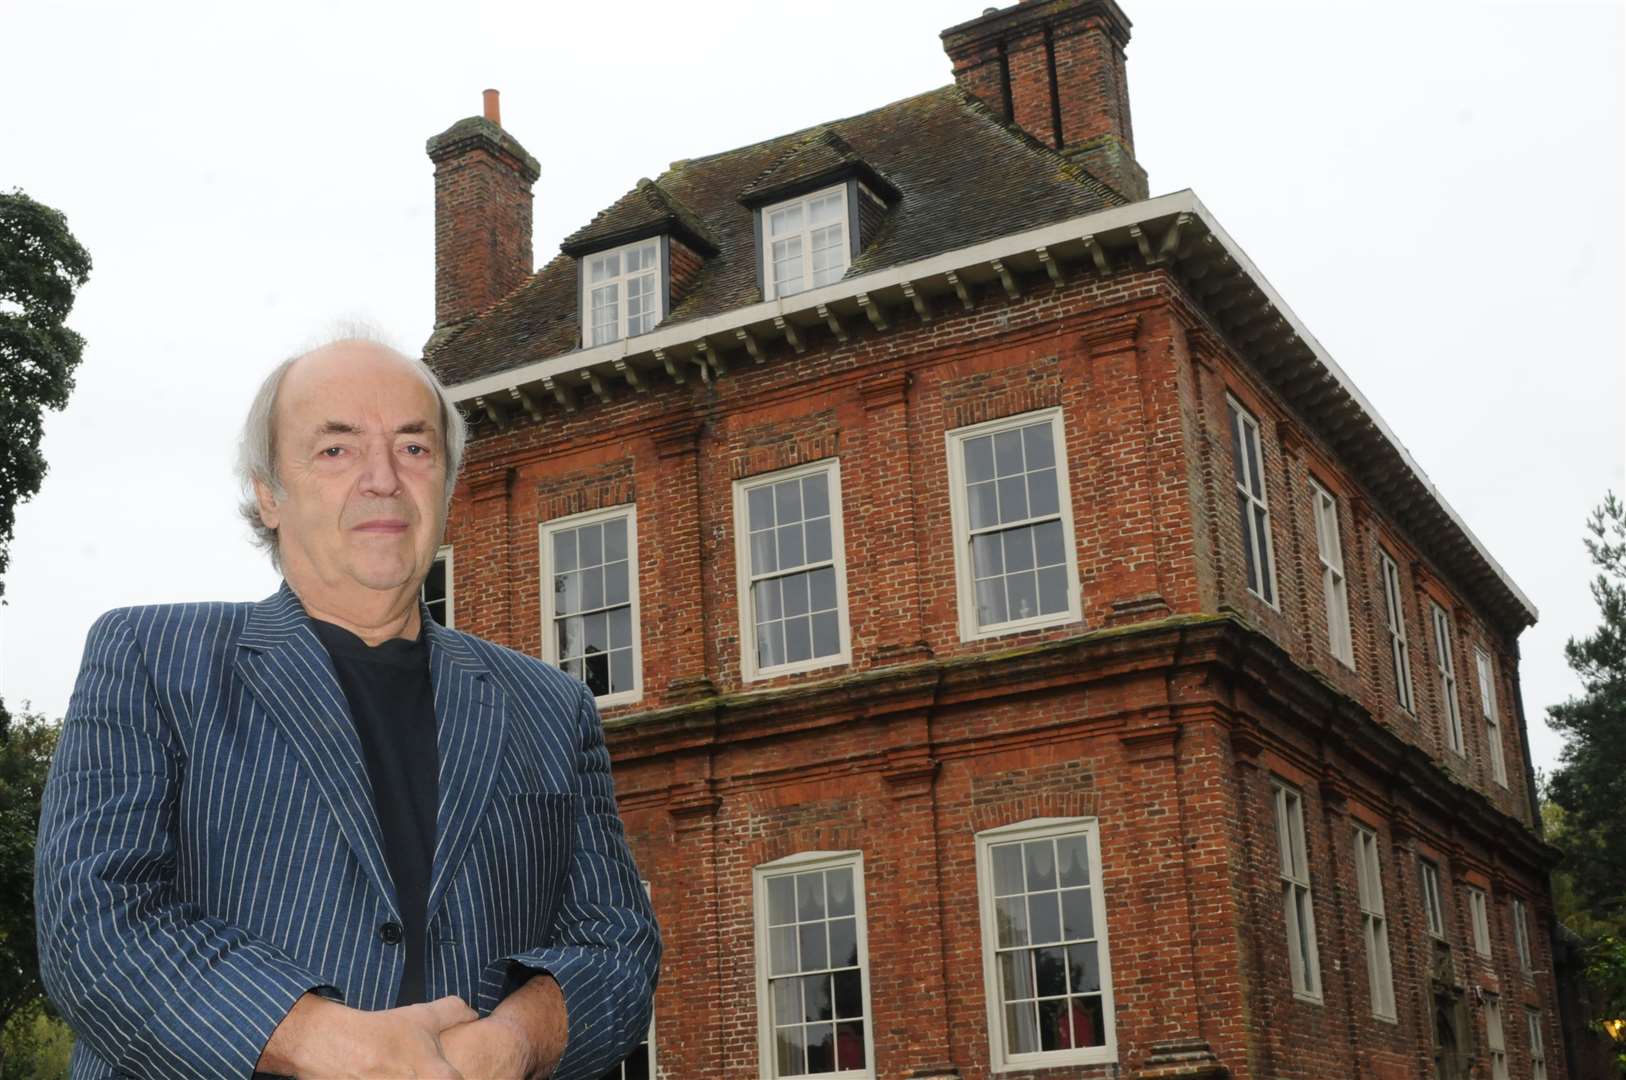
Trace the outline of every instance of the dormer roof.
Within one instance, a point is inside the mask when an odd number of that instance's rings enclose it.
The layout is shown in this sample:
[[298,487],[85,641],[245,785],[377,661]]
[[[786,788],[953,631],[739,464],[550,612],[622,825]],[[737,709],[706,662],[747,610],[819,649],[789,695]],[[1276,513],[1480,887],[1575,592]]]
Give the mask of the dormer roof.
[[681,240],[703,257],[719,253],[719,245],[705,225],[697,216],[656,182],[642,177],[633,188],[608,208],[596,215],[590,223],[568,236],[561,244],[561,252],[576,257],[661,234],[669,234]]
[[858,177],[879,197],[890,205],[902,196],[897,187],[879,170],[855,151],[835,130],[827,127],[818,129],[792,146],[773,164],[739,193],[739,201],[749,207],[756,207],[782,199],[787,199],[852,176]]

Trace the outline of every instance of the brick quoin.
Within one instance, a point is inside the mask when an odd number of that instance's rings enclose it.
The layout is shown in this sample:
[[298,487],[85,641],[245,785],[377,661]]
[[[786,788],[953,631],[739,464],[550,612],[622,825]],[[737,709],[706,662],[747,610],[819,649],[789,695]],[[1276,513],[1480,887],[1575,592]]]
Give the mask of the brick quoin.
[[[874,1077],[988,1079],[993,1074],[974,839],[983,830],[1049,817],[1097,822],[1118,1060],[998,1074],[1006,1077],[1309,1078],[1489,1076],[1483,1003],[1500,997],[1512,1076],[1530,1075],[1524,1008],[1543,1010],[1548,1077],[1567,1077],[1551,952],[1550,850],[1531,806],[1517,673],[1520,621],[1490,595],[1484,578],[1413,532],[1389,495],[1345,459],[1333,434],[1308,420],[1168,263],[1121,257],[1104,272],[1088,262],[972,284],[965,302],[946,294],[888,312],[884,328],[849,318],[842,338],[819,328],[731,354],[726,374],[640,386],[609,380],[571,404],[479,411],[448,525],[458,626],[535,656],[544,652],[538,543],[544,523],[591,509],[636,505],[642,660],[638,701],[601,708],[622,819],[668,944],[656,1003],[655,1060],[666,1078],[733,1080],[759,1076],[753,868],[799,852],[863,852]],[[947,440],[956,428],[1059,408],[1081,619],[1041,629],[961,640]],[[832,458],[841,464],[850,663],[747,682],[743,675],[733,499],[735,481]],[[961,87],[1055,150],[1107,134],[1133,163],[1122,58],[1129,23],[1111,2],[1040,0],[944,31]],[[1320,999],[1300,999],[1291,988],[1272,783],[1301,794],[1320,966]],[[1258,420],[1278,601],[1269,605],[1247,589],[1227,400],[1236,399]],[[1358,824],[1378,835],[1397,1017],[1374,1017],[1352,851]],[[1355,664],[1330,654],[1310,480],[1336,495]],[[1379,552],[1399,566],[1416,712],[1397,705]],[[1446,748],[1429,601],[1449,614],[1466,754]],[[1492,778],[1474,649],[1491,656],[1508,785]],[[1447,939],[1428,936],[1418,878],[1420,857],[1439,866]],[[1467,886],[1488,894],[1493,956],[1474,953]],[[685,289],[716,269],[674,240],[671,277]],[[1436,1004],[1457,1008],[1459,1059],[1440,1066]],[[1514,898],[1529,908],[1533,971],[1521,972],[1511,919]],[[493,214],[514,222],[512,198]],[[454,205],[448,229],[468,228]]]

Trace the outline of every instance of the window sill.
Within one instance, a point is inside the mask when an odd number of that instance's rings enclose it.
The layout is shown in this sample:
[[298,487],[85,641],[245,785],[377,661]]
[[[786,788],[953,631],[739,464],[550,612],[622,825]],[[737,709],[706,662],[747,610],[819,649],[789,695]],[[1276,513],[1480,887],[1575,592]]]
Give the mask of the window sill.
[[961,642],[966,643],[1007,636],[1018,633],[1049,628],[1083,622],[1081,615],[1073,611],[1066,611],[1047,616],[1039,616],[1019,621],[1006,622],[969,630],[962,629]]
[[747,684],[766,681],[783,676],[841,666],[850,665],[850,654],[844,651],[830,656],[759,669],[741,670],[741,682]]

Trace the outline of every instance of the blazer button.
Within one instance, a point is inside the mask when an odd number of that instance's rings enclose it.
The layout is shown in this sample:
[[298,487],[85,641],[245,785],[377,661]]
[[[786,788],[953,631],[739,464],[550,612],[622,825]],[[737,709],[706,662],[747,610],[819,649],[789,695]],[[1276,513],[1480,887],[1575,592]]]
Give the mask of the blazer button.
[[403,940],[403,928],[395,921],[387,921],[379,927],[379,936],[382,942],[388,945],[397,945]]

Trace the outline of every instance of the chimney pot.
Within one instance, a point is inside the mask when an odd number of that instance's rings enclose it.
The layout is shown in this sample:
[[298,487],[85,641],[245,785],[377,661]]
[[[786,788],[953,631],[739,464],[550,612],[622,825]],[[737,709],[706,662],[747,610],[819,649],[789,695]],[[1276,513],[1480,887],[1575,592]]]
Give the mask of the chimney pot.
[[483,94],[483,117],[500,127],[501,123],[499,101],[499,91],[495,89],[484,89]]

